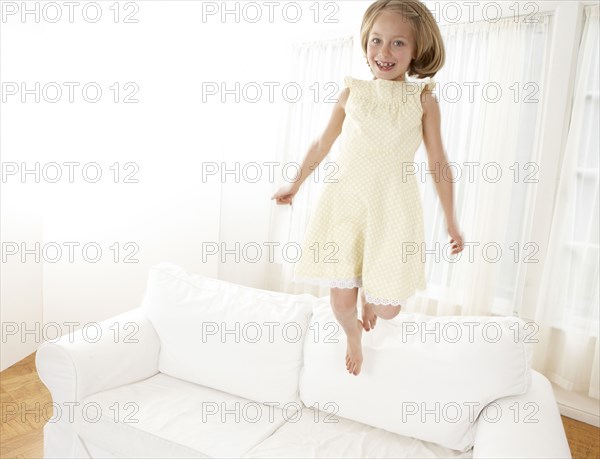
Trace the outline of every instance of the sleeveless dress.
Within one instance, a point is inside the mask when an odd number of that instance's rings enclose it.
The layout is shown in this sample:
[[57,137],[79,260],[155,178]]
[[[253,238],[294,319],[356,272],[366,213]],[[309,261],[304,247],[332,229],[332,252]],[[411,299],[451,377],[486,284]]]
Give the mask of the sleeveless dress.
[[[425,274],[423,212],[417,180],[421,172],[414,162],[414,156],[422,141],[422,111],[421,96],[423,89],[433,89],[435,80],[424,81],[360,80],[347,75],[343,81],[350,91],[345,108],[346,113],[341,132],[341,147],[335,165],[324,174],[319,200],[308,222],[299,257],[294,266],[293,281],[317,284],[339,288],[362,287],[367,302],[372,304],[402,305],[418,290],[426,289]],[[330,175],[332,180],[323,180]]]

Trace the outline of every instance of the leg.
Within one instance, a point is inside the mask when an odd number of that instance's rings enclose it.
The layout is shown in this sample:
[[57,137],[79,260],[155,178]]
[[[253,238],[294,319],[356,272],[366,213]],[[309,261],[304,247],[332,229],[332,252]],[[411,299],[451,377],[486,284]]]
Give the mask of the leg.
[[[367,303],[364,293],[361,288],[361,296],[363,307],[363,323],[366,324],[365,320],[368,320],[369,324],[373,325],[369,328],[374,328],[377,316],[385,320],[389,320],[397,316],[401,309],[401,305],[395,306],[386,305],[382,305]],[[371,318],[376,315],[375,319]]]
[[357,288],[346,289],[336,288],[331,288],[330,292],[330,300],[333,312],[337,320],[346,334],[347,338],[346,369],[352,374],[358,375],[360,371],[362,363],[362,353],[361,342],[363,325],[361,321],[357,319],[357,310],[356,306],[357,294]]
[[386,305],[373,305],[374,311],[377,316],[385,320],[389,320],[394,318],[400,313],[401,305],[396,306]]

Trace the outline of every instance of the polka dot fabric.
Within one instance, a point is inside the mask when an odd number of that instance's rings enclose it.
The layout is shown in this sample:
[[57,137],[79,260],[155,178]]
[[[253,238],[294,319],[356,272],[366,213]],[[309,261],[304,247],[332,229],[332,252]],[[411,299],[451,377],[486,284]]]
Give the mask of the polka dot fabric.
[[300,257],[294,267],[293,281],[319,284],[340,288],[362,287],[367,301],[372,304],[395,305],[404,304],[417,290],[426,288],[424,263],[422,255],[424,235],[422,206],[415,171],[414,156],[422,140],[422,108],[420,96],[424,88],[433,89],[434,81],[420,82],[381,80],[361,80],[346,75],[344,82],[350,93],[345,109],[346,114],[341,133],[341,148],[336,162],[338,167],[333,179],[323,185],[319,199],[309,221],[301,247]]

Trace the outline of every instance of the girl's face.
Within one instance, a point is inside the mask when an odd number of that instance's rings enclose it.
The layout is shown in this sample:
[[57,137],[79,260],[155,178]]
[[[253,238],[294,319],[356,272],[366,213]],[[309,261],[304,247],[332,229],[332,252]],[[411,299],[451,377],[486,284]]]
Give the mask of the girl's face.
[[412,31],[409,22],[397,13],[389,11],[382,11],[377,16],[370,31],[367,46],[367,60],[375,77],[379,79],[402,81],[412,59],[415,48]]

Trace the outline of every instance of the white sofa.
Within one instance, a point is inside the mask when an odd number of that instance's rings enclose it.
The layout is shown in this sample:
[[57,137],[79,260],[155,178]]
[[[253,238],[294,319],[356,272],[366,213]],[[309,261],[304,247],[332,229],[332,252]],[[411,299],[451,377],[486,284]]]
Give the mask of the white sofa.
[[572,458],[549,380],[530,368],[530,331],[521,319],[509,317],[435,317],[403,312],[391,321],[379,320],[375,330],[363,334],[364,362],[360,376],[349,375],[344,367],[345,338],[332,315],[328,297],[318,298],[308,294],[292,295],[256,289],[188,273],[170,262],[152,266],[142,306],[91,327],[40,345],[36,355],[37,372],[53,397],[54,416],[44,427],[44,458],[84,458],[327,457],[412,458],[423,457],[490,458]]

